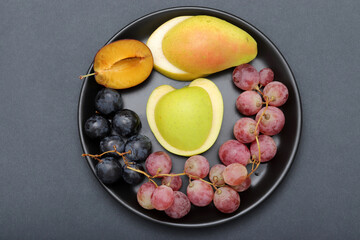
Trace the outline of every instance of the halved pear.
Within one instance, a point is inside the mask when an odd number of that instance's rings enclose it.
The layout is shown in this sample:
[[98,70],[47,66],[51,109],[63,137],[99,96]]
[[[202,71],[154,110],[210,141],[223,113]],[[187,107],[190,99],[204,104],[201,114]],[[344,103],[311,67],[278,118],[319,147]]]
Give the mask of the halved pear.
[[168,85],[163,85],[156,88],[151,94],[148,100],[146,112],[148,123],[154,135],[160,144],[168,151],[181,156],[190,156],[203,153],[211,147],[215,142],[220,131],[223,117],[223,99],[221,93],[215,84],[209,80],[202,77],[191,82],[190,85],[180,89],[176,89]]
[[195,74],[184,71],[178,68],[168,61],[163,52],[162,47],[162,41],[166,33],[172,28],[179,23],[191,17],[192,16],[179,16],[181,17],[176,17],[166,22],[159,27],[152,33],[147,42],[147,45],[150,49],[153,55],[154,63],[154,68],[162,74],[170,78],[177,80],[189,81],[197,78],[205,76],[204,74]]

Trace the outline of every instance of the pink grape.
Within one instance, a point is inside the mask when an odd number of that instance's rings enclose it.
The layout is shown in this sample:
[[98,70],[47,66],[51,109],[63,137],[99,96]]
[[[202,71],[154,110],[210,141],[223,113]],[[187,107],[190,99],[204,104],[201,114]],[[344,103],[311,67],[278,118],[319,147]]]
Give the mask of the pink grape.
[[237,66],[234,70],[232,75],[234,84],[239,88],[246,91],[247,90],[251,90],[255,88],[259,83],[259,81],[260,77],[258,72],[254,67],[249,64],[244,64]]
[[151,199],[152,195],[156,188],[155,184],[151,182],[147,182],[143,184],[142,184],[139,189],[137,193],[137,200],[140,205],[144,208],[149,210],[154,208],[152,204]]
[[187,196],[183,193],[179,191],[175,191],[174,194],[174,202],[170,207],[165,210],[165,213],[170,217],[176,219],[182,218],[183,217],[189,213],[191,208],[191,204]]
[[244,165],[244,166],[247,165],[250,159],[250,152],[247,146],[240,142],[236,140],[228,140],[220,146],[219,152],[219,156],[222,163],[227,166],[233,163],[240,163]]
[[260,95],[257,92],[253,91],[245,91],[239,95],[236,101],[236,107],[241,114],[248,116],[255,115],[262,107],[262,99]]
[[192,156],[186,160],[184,168],[184,172],[193,176],[200,177],[198,178],[203,178],[207,176],[209,172],[209,168],[210,168],[208,160],[204,157],[200,155],[196,155]]
[[225,167],[223,173],[223,177],[226,184],[233,186],[239,185],[246,179],[247,175],[247,170],[245,166],[239,163],[233,163]]
[[263,89],[263,94],[272,100],[270,101],[269,105],[278,107],[282,105],[287,101],[289,93],[287,88],[283,83],[276,81],[274,81],[265,86],[264,91]]
[[177,191],[181,188],[182,184],[182,180],[180,176],[167,176],[162,178],[162,184],[168,186],[174,190],[172,191]]
[[200,180],[194,180],[188,185],[187,190],[187,195],[191,203],[195,205],[196,206],[203,207],[208,205],[212,202],[214,194],[212,187],[208,184]]
[[157,187],[154,191],[151,198],[151,202],[154,208],[158,210],[164,210],[168,208],[173,204],[174,200],[174,191],[169,187],[165,185],[160,185],[162,186]]
[[[270,136],[278,134],[283,128],[285,124],[285,117],[283,113],[279,108],[271,106],[269,106],[266,111],[259,124],[259,128],[260,132],[266,135],[270,135]],[[257,122],[265,109],[265,107],[260,110],[256,116],[255,121]]]
[[167,153],[160,151],[156,152],[154,152],[150,154],[147,158],[145,162],[145,167],[148,173],[153,176],[159,173],[163,174],[167,174],[170,173],[172,166],[172,162],[170,157]]
[[219,189],[215,192],[213,202],[216,208],[220,211],[224,213],[231,213],[235,211],[239,208],[240,204],[240,197],[238,193],[233,189],[227,186],[219,188],[217,188]]
[[256,121],[251,118],[245,117],[243,117],[236,122],[233,128],[233,133],[235,137],[239,142],[244,143],[250,143],[254,141],[256,136],[259,135],[259,128],[258,130],[257,128],[255,132],[256,124]]
[[268,68],[264,68],[259,72],[260,78],[260,80],[259,81],[262,86],[266,86],[266,85],[274,80],[274,71],[273,73],[272,69]]
[[[259,141],[260,148],[261,154],[261,162],[265,162],[269,161],[275,156],[277,151],[277,147],[275,142],[272,137],[265,135],[260,135],[258,139]],[[257,158],[259,157],[259,153],[258,146],[256,141],[254,141],[250,146],[251,156],[255,156]]]
[[249,176],[239,185],[235,186],[231,186],[234,190],[238,192],[242,192],[246,190],[250,187],[251,183],[251,177]]
[[222,174],[226,166],[222,164],[217,164],[213,166],[212,166],[209,173],[209,177],[210,181],[216,185],[216,186],[220,186],[225,184]]

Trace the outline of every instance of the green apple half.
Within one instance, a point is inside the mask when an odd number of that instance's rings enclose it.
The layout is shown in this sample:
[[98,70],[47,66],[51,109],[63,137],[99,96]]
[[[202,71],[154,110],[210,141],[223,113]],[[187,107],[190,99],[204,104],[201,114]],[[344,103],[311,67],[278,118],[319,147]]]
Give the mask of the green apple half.
[[179,23],[192,16],[179,16],[181,17],[176,17],[166,22],[159,27],[152,33],[147,42],[147,45],[150,49],[153,55],[154,63],[154,67],[157,71],[166,76],[173,79],[178,80],[187,81],[195,79],[201,77],[206,76],[202,74],[195,74],[183,71],[168,61],[163,52],[162,47],[162,42],[164,37],[169,30]]
[[180,89],[176,89],[168,85],[162,85],[153,90],[147,102],[146,114],[149,125],[154,135],[160,144],[168,151],[181,156],[190,156],[202,153],[209,149],[215,142],[220,131],[223,117],[223,99],[221,93],[215,84],[209,80],[202,77],[191,82],[190,85]]

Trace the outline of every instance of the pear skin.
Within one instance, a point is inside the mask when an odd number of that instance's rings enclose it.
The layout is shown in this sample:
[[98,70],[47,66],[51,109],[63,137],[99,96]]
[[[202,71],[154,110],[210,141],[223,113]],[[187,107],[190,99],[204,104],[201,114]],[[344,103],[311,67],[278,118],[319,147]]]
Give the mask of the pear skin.
[[257,43],[248,33],[236,26],[228,22],[212,16],[199,15],[188,18],[171,28],[165,35],[162,42],[162,48],[164,55],[168,61],[180,69],[187,72],[195,74],[210,74],[249,62],[255,58],[257,54]]

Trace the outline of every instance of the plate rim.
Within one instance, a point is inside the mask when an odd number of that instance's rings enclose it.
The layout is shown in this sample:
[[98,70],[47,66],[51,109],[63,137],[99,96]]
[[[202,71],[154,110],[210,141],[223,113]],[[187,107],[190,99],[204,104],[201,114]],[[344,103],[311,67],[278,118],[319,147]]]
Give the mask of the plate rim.
[[[175,7],[170,7],[151,12],[130,22],[114,34],[103,46],[107,45],[116,39],[120,34],[133,25],[143,20],[152,16],[173,11],[174,12],[184,10],[193,10],[208,11],[222,15],[225,15],[238,21],[240,21],[247,25],[269,42],[270,44],[281,57],[280,59],[282,60],[292,78],[291,82],[293,82],[297,108],[298,120],[297,128],[295,135],[294,147],[291,152],[289,159],[284,169],[279,176],[277,181],[257,200],[247,208],[237,214],[218,220],[212,222],[191,224],[170,222],[158,220],[140,212],[129,206],[103,183],[100,180],[96,175],[95,169],[91,163],[91,158],[87,156],[85,157],[90,168],[98,181],[106,191],[108,193],[115,199],[128,209],[138,215],[154,222],[170,226],[189,228],[209,227],[221,224],[232,220],[246,214],[263,202],[271,195],[287,175],[293,163],[298,150],[302,133],[302,124],[303,120],[302,111],[302,104],[299,90],[296,79],[290,66],[284,56],[278,48],[266,35],[253,25],[240,17],[237,16],[226,11],[213,8],[201,6],[179,6]],[[80,113],[80,109],[82,109],[83,105],[81,101],[85,91],[85,86],[89,80],[87,76],[82,83],[79,96],[77,113],[78,123],[78,132],[80,139],[82,149],[84,153],[87,153],[87,149],[85,145],[82,128],[82,122],[83,120]],[[86,74],[89,74],[93,68],[93,61],[89,67]]]

